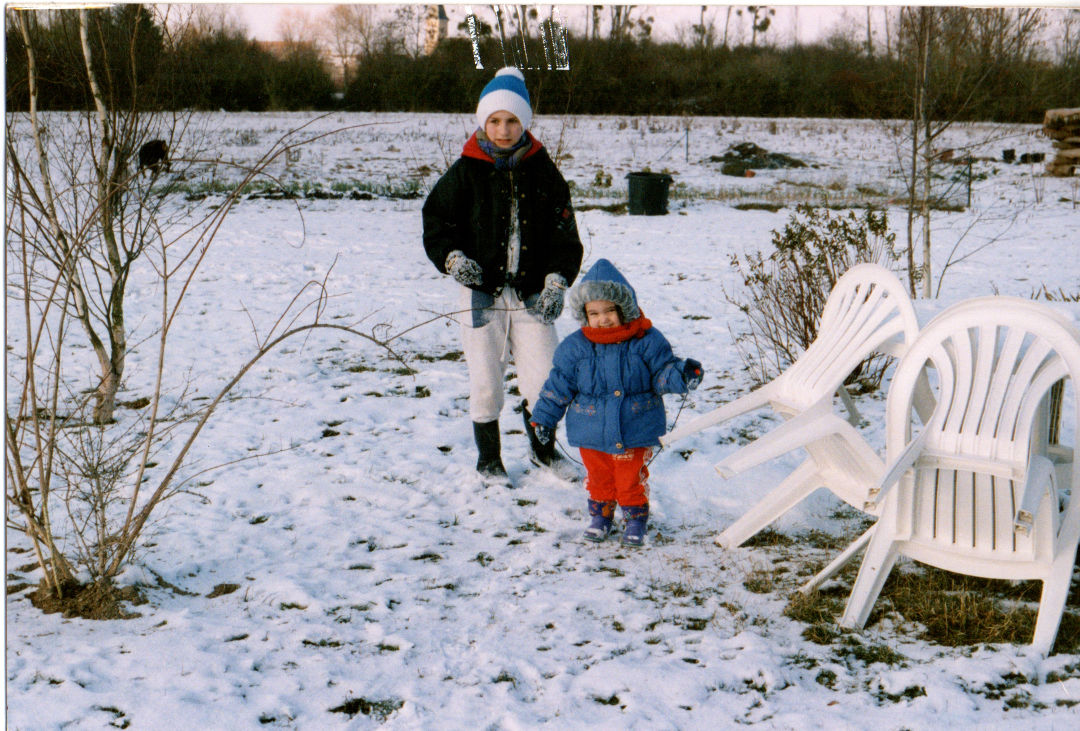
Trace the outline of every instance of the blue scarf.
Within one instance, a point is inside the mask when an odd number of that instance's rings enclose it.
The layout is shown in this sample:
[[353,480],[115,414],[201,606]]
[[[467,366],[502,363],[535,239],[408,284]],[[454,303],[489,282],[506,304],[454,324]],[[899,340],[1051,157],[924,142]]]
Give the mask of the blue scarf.
[[478,129],[476,133],[477,142],[483,151],[494,160],[496,170],[507,170],[513,168],[529,149],[531,145],[528,135],[524,133],[519,141],[509,148],[500,148],[489,140],[482,129]]

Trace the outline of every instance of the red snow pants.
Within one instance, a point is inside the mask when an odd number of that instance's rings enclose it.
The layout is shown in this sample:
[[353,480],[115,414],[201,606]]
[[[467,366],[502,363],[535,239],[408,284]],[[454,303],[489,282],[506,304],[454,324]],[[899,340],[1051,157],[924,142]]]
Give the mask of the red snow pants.
[[623,507],[647,506],[649,494],[647,461],[652,457],[653,450],[648,447],[626,449],[623,454],[612,454],[580,447],[581,458],[587,471],[586,488],[592,500],[603,502],[615,501]]

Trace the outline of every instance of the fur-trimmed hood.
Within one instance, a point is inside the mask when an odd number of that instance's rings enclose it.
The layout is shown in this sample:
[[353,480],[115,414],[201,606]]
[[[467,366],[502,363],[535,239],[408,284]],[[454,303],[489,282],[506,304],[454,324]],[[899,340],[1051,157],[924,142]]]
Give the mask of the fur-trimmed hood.
[[624,324],[638,319],[641,315],[634,289],[614,265],[608,259],[599,259],[582,278],[578,284],[570,292],[568,306],[574,316],[582,326],[586,326],[588,322],[584,307],[588,302],[602,300],[613,302],[619,308]]

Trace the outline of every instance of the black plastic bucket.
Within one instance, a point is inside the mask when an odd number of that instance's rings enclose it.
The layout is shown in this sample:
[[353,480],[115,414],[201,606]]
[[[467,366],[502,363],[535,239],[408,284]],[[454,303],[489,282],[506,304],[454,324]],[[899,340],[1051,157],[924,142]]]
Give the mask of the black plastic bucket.
[[669,187],[673,181],[672,177],[665,173],[641,172],[632,172],[627,175],[629,192],[629,213],[633,215],[664,215],[668,213],[668,201]]

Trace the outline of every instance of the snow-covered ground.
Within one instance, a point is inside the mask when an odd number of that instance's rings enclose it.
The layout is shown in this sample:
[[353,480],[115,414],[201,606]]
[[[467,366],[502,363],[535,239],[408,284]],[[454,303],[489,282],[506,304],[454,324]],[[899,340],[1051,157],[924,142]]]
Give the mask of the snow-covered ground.
[[[818,645],[801,637],[806,626],[782,614],[803,569],[829,552],[758,547],[723,551],[710,540],[798,462],[797,454],[724,482],[711,467],[750,435],[774,424],[755,416],[710,430],[660,454],[652,466],[652,521],[646,549],[583,543],[584,489],[526,469],[526,442],[512,396],[502,417],[504,458],[517,490],[483,489],[475,475],[466,372],[455,327],[437,314],[450,311],[455,285],[432,268],[421,247],[422,195],[455,156],[470,129],[468,115],[330,115],[312,129],[366,124],[313,143],[271,169],[284,180],[418,182],[420,199],[245,201],[229,214],[171,340],[170,387],[189,381],[201,396],[214,393],[255,348],[254,326],[265,331],[303,283],[328,277],[330,321],[402,333],[394,343],[413,373],[364,340],[323,332],[292,342],[251,371],[198,441],[188,474],[217,465],[164,507],[123,583],[140,585],[148,600],[129,621],[90,621],[40,613],[20,590],[6,598],[7,725],[11,728],[447,728],[717,728],[757,724],[767,728],[1075,728],[1080,721],[1080,654],[1036,657],[1021,645],[942,647],[918,640],[918,628],[884,621],[856,635],[860,643],[894,647],[902,661],[866,664],[846,643]],[[577,200],[587,267],[600,256],[613,260],[634,284],[643,308],[681,355],[695,357],[708,369],[703,385],[686,403],[668,396],[669,421],[702,413],[747,391],[750,384],[731,339],[744,325],[723,291],[738,291],[729,255],[766,248],[791,211],[735,210],[735,191],[775,189],[778,180],[813,190],[893,189],[896,148],[880,123],[858,121],[693,119],[686,153],[685,120],[674,118],[537,118],[536,133],[559,157],[565,176],[585,191],[603,170],[614,185]],[[981,162],[968,211],[935,215],[935,273],[953,255],[938,301],[918,303],[923,315],[968,296],[1080,288],[1080,198],[1076,179],[1045,178],[1038,167]],[[223,156],[251,161],[306,115],[218,115],[206,119]],[[672,172],[677,184],[667,216],[634,216],[588,208],[590,203],[625,197],[625,173],[646,168]],[[749,179],[724,177],[708,158],[743,140],[817,164],[807,169],[764,171]],[[782,533],[852,534],[859,519],[822,491],[774,525]],[[966,125],[952,129],[942,146],[962,146],[998,135],[971,153],[1000,159],[1000,149],[1050,151],[1033,127]],[[159,294],[145,270],[130,285],[129,320],[145,338]],[[8,582],[37,583],[25,537],[6,531]],[[132,354],[121,400],[149,394],[151,351]],[[881,446],[882,396],[859,398],[867,440]],[[902,241],[903,210],[890,208],[891,224]],[[764,574],[774,582],[763,594],[746,588]],[[563,336],[576,326],[566,313],[557,324]]]

